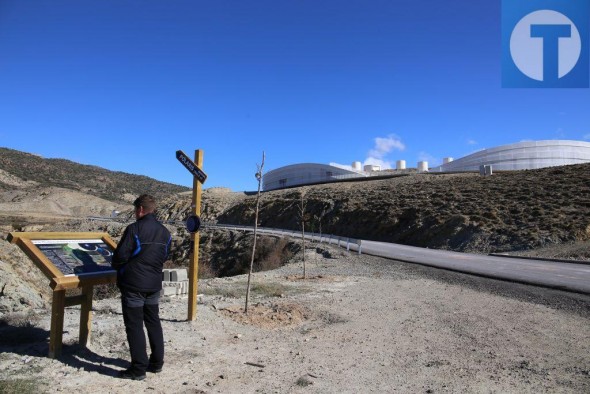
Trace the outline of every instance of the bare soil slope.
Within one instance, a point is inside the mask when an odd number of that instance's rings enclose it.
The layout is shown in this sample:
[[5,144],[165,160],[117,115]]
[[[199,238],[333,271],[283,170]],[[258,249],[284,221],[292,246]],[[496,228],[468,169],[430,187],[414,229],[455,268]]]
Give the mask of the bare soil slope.
[[[589,240],[590,233],[590,164],[585,164],[533,170],[497,173],[487,178],[474,174],[409,174],[385,180],[318,185],[264,193],[261,201],[260,220],[262,226],[295,229],[301,228],[298,210],[303,192],[308,230],[329,234],[433,248],[482,253],[533,249],[549,245]],[[232,207],[218,217],[220,223],[253,224],[254,195],[243,203]]]
[[[163,374],[149,375],[145,383],[115,380],[116,371],[126,366],[128,354],[118,299],[96,301],[92,342],[87,350],[75,346],[79,325],[78,308],[69,307],[65,330],[66,353],[60,361],[47,359],[49,282],[19,248],[0,240],[0,384],[20,378],[35,391],[126,392],[307,392],[590,392],[590,297],[502,282],[354,254],[324,246],[307,251],[310,277],[302,280],[301,254],[281,269],[256,274],[255,296],[248,316],[241,312],[245,282],[244,276],[199,281],[201,292],[197,322],[186,322],[186,300],[176,298],[163,300],[162,313],[167,345],[167,364]],[[480,253],[508,252],[550,257],[590,260],[590,164],[499,174],[487,178],[472,174],[410,174],[383,180],[320,185],[269,192],[262,194],[260,221],[262,226],[301,229],[300,205],[303,193],[306,231]],[[0,173],[0,235],[4,240],[9,231],[105,231],[118,240],[125,223],[89,221],[86,216],[108,214],[114,209],[126,210],[124,205],[77,190],[37,183],[5,170]],[[249,225],[253,224],[255,195],[218,188],[203,192],[202,220],[214,222]],[[233,266],[250,257],[245,251],[251,246],[247,234],[214,231],[202,233],[201,256]],[[160,213],[161,219],[182,221],[190,210],[190,192],[163,199]],[[182,226],[170,225],[174,240],[173,254],[176,265],[186,264],[191,242]]]
[[76,346],[79,309],[68,308],[65,331],[66,346],[63,358],[55,360],[46,359],[48,315],[44,314],[34,327],[18,327],[16,322],[0,328],[0,377],[5,380],[26,379],[37,391],[64,392],[242,393],[470,392],[534,393],[543,392],[580,393],[590,391],[590,298],[583,296],[431,269],[368,256],[347,253],[324,245],[306,255],[310,277],[302,280],[301,255],[281,269],[254,275],[255,289],[248,316],[243,313],[246,278],[242,276],[201,281],[196,322],[186,322],[187,300],[181,297],[163,300],[161,307],[166,343],[166,363],[162,374],[148,374],[146,381],[133,382],[116,379],[116,373],[127,366],[128,354],[119,302],[113,299],[95,302],[92,339],[88,350]]

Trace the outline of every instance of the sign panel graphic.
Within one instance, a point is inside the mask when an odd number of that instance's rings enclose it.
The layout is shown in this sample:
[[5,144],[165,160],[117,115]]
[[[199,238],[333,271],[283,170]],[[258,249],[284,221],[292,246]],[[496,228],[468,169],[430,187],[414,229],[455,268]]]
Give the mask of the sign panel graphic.
[[113,251],[109,246],[99,239],[87,239],[75,240],[32,240],[32,243],[65,275],[81,275],[100,272],[114,271],[111,266]]

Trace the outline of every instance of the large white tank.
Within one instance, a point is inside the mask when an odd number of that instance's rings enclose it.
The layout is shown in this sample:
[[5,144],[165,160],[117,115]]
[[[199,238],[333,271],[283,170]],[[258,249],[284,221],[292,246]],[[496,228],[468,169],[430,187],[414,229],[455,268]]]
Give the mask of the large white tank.
[[359,161],[355,161],[352,163],[352,167],[355,171],[356,170],[360,171],[362,167],[361,166],[361,162]]
[[417,164],[417,171],[420,172],[428,172],[428,162],[426,161],[419,161]]
[[405,170],[406,168],[406,161],[404,160],[397,160],[396,163],[396,169],[399,170]]
[[446,157],[444,158],[443,159],[443,164],[446,164],[452,162],[454,160],[453,157]]

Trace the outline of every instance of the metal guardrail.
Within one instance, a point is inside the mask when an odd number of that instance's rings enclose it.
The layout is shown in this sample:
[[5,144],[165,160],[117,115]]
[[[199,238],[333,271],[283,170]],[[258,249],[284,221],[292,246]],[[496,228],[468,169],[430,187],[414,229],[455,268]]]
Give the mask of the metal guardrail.
[[[329,244],[333,244],[339,247],[345,247],[348,251],[352,250],[361,253],[362,248],[361,243],[363,241],[354,238],[315,233],[308,233],[310,232],[304,234],[304,239],[312,241],[325,242]],[[258,233],[281,236],[287,236],[295,238],[301,238],[302,236],[301,231],[289,230],[273,228],[260,227],[256,228]],[[210,228],[244,231],[254,231],[254,227],[250,226],[245,226],[225,224],[202,223],[202,227],[212,229]]]
[[[353,250],[361,253],[361,240],[345,237],[315,233],[305,233],[304,238],[311,241],[326,242],[329,244],[334,244],[340,247],[346,247],[347,250]],[[202,222],[201,229],[221,229],[243,231],[254,231],[254,226],[248,226]],[[281,236],[297,237],[301,238],[301,231],[272,228],[258,227],[256,232],[267,234]],[[111,217],[89,216],[86,219],[97,221],[114,221],[125,224],[133,222],[135,220],[123,220]],[[171,220],[162,223],[181,226],[185,226],[185,221]]]
[[[362,244],[363,240],[347,237],[334,236],[329,234],[309,233],[305,233],[305,239],[322,243],[334,244],[340,247],[346,247],[347,251],[351,250],[356,251],[360,254],[362,253]],[[498,257],[526,259],[553,262],[558,262],[590,265],[590,261],[585,261],[561,259],[542,258],[538,257],[514,256],[498,253],[491,253],[488,255]],[[222,229],[244,231],[254,231],[254,226],[249,226],[201,222],[201,229]],[[301,232],[299,231],[274,228],[258,227],[257,232],[273,235],[282,236],[287,236],[295,238],[301,238]],[[91,216],[87,219],[102,221],[115,221],[124,223],[133,221],[121,221],[116,218]],[[184,221],[167,221],[163,223],[182,226],[186,225]]]

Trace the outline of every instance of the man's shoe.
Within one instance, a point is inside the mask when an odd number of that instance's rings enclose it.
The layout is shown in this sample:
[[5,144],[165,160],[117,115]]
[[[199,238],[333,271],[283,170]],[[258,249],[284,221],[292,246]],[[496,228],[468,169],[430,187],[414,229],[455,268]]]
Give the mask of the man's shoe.
[[118,377],[122,379],[127,379],[140,381],[146,379],[146,374],[140,375],[135,374],[128,369],[126,370],[121,371],[118,373]]
[[162,367],[157,367],[153,365],[149,365],[147,368],[147,372],[154,373],[160,373],[162,371]]

